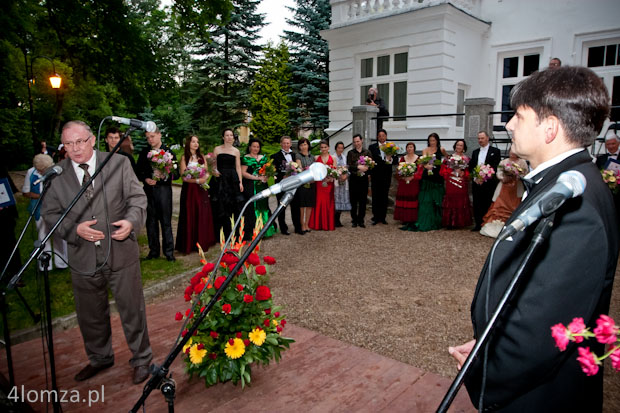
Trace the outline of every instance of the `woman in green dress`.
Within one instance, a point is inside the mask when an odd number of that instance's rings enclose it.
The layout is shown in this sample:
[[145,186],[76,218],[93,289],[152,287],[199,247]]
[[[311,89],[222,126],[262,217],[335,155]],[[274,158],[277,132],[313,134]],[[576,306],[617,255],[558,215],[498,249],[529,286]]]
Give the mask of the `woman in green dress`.
[[[256,194],[267,188],[267,177],[258,173],[261,167],[270,161],[268,157],[261,154],[262,145],[261,141],[255,138],[251,138],[248,143],[246,155],[241,159],[241,168],[243,179],[244,194],[246,201]],[[269,198],[265,198],[254,202],[246,209],[245,217],[244,240],[251,240],[253,235],[254,226],[258,217],[261,216],[264,225],[271,214],[268,203]],[[273,235],[276,230],[273,224],[265,234],[265,238]]]
[[437,133],[431,133],[427,139],[428,147],[423,150],[422,156],[434,156],[435,162],[430,162],[423,165],[419,165],[417,176],[421,171],[421,176],[420,191],[418,197],[419,208],[418,211],[418,219],[415,225],[409,230],[416,231],[428,231],[441,229],[442,225],[442,212],[441,208],[445,191],[443,178],[440,174],[440,166],[442,158],[447,155],[446,150],[441,145],[439,137]]

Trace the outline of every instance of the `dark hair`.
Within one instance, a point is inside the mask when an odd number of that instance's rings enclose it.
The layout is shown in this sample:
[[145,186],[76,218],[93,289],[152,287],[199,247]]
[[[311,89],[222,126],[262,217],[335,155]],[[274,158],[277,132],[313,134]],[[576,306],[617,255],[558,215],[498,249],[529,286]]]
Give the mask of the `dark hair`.
[[582,147],[590,146],[600,132],[605,121],[609,114],[609,96],[603,81],[591,70],[583,67],[573,66],[566,66],[551,70],[544,70],[533,74],[515,86],[511,93],[511,107],[516,110],[523,107],[531,108],[536,114],[539,122],[550,116],[558,117],[568,141]]
[[433,132],[434,133],[429,134],[427,138],[427,143],[430,148],[430,138],[433,137],[436,139],[437,143],[437,150],[440,150],[441,146],[439,135],[437,133]]
[[221,135],[223,139],[224,136],[226,131],[231,131],[231,134],[232,132],[234,137],[234,130],[231,128],[225,128],[224,130],[223,128],[222,135]]
[[465,153],[467,150],[467,145],[464,139],[457,139],[454,144],[453,146],[453,150],[456,150],[456,146],[458,142],[463,142],[464,148],[463,152]]
[[262,149],[262,142],[257,138],[252,137],[252,138],[249,139],[246,150],[246,154],[249,154],[251,145],[256,142],[257,143],[259,144],[259,154]]
[[116,127],[112,126],[106,129],[104,136],[107,137],[107,135],[112,134],[116,134],[116,133],[120,134],[120,130]]
[[327,145],[329,148],[329,142],[327,140],[324,139],[320,140],[319,145],[319,146],[322,145]]
[[334,147],[335,151],[339,145],[343,145],[343,149],[345,145],[344,144],[342,141],[337,141]]
[[307,143],[308,147],[308,150],[310,153],[311,147],[310,141],[306,138],[301,138],[298,140],[298,144],[297,146],[299,151],[301,145],[304,143]]
[[414,142],[408,142],[407,141],[406,145],[405,149],[406,148],[410,145],[412,145],[414,149],[414,153],[416,150],[416,146]]
[[377,136],[382,132],[386,134],[387,137],[387,131],[384,129],[379,129],[377,132]]
[[363,141],[362,135],[360,134],[355,134],[352,138],[352,140],[356,138],[357,137],[358,137]]
[[186,164],[186,166],[191,158],[190,144],[192,139],[192,138],[197,137],[195,138],[199,141],[199,145],[196,151],[196,156],[201,160],[202,156],[200,149],[200,143],[199,139],[197,135],[190,135],[186,138],[185,142],[184,151],[184,156]]

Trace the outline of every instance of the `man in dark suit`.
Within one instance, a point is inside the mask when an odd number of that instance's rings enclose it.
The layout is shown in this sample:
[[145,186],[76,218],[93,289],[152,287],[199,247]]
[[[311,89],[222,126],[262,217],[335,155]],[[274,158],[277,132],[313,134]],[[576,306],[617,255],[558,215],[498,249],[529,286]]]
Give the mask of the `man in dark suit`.
[[[114,364],[114,355],[112,347],[108,297],[108,286],[114,295],[128,346],[133,354],[130,364],[134,368],[133,383],[140,383],[148,377],[148,366],[152,356],[146,322],[145,307],[142,289],[137,234],[143,225],[147,201],[144,193],[126,157],[115,154],[58,227],[58,233],[67,243],[77,317],[90,363],[75,376],[76,381],[83,381]],[[65,170],[51,185],[42,206],[41,215],[50,229],[55,224],[67,206],[105,158],[105,154],[93,151],[95,140],[90,128],[84,122],[72,121],[63,126],[61,138],[69,156],[59,164]]]
[[[472,402],[484,411],[535,412],[602,411],[603,372],[590,377],[583,373],[576,358],[578,345],[572,341],[564,352],[560,352],[552,339],[550,327],[558,323],[569,324],[574,317],[582,317],[588,327],[594,327],[599,314],[608,313],[619,248],[617,227],[612,198],[586,148],[592,144],[609,113],[609,97],[601,79],[591,70],[581,67],[562,67],[533,74],[513,89],[511,104],[517,113],[505,127],[512,132],[512,150],[519,156],[529,161],[533,169],[527,176],[533,186],[506,224],[511,222],[552,188],[561,173],[570,170],[581,172],[587,180],[584,195],[567,200],[555,213],[553,228],[545,243],[534,257],[509,305],[500,318],[488,341],[488,358],[483,406],[479,406],[483,371],[482,352],[464,380]],[[482,270],[471,307],[471,314],[474,330],[474,340],[448,350],[461,365],[486,326],[488,318],[485,303],[488,298],[488,314],[492,314],[517,268],[521,264],[536,229],[534,224],[498,244],[490,269],[488,258]],[[593,339],[580,345],[587,345],[597,354],[601,355],[604,347]]]
[[613,134],[605,137],[605,142],[606,154],[598,155],[596,160],[596,164],[599,169],[603,169],[606,165],[608,160],[610,159],[618,160],[618,156],[620,152],[619,148],[620,146],[620,140],[617,135]]
[[[484,216],[488,210],[492,202],[493,195],[498,183],[497,179],[494,175],[491,179],[481,184],[473,183],[472,188],[474,217],[475,221],[475,226],[471,231],[480,231]],[[485,131],[479,131],[478,138],[479,148],[473,151],[472,158],[469,164],[470,173],[472,173],[476,166],[486,164],[491,166],[496,172],[501,159],[501,153],[499,149],[490,145],[489,141],[489,137]]]
[[[280,141],[281,145],[281,150],[271,155],[273,160],[273,164],[277,171],[275,181],[277,183],[284,179],[286,172],[286,167],[288,163],[296,160],[296,154],[291,149],[291,138],[288,136],[282,136]],[[297,197],[294,197],[290,205],[291,216],[296,234],[303,234],[301,229],[300,212]],[[291,235],[288,231],[288,226],[285,221],[286,209],[280,212],[278,219],[281,233],[284,235]],[[279,202],[284,193],[276,194],[276,197]]]
[[[106,149],[109,153],[117,145],[121,138],[121,132],[118,128],[114,127],[110,127],[106,129],[105,134]],[[117,153],[126,157],[127,157],[130,162],[133,171],[135,172],[137,168],[136,163],[132,155],[126,152],[121,148],[123,146],[122,143],[117,152]],[[124,142],[128,142],[126,141],[131,137],[127,137]]]
[[363,142],[361,134],[355,134],[352,139],[353,148],[347,154],[347,163],[350,174],[349,183],[350,189],[349,193],[351,208],[352,227],[356,227],[365,228],[365,218],[368,190],[368,167],[358,163],[360,157],[364,156],[373,157],[369,150],[363,148]]
[[392,171],[392,156],[387,156],[380,148],[387,140],[387,133],[384,129],[378,130],[377,138],[378,142],[370,145],[368,149],[371,153],[376,165],[370,172],[371,178],[372,202],[372,208],[373,216],[371,220],[373,225],[380,223],[387,224],[386,219],[388,203],[388,196],[391,183]]
[[149,146],[143,149],[140,153],[137,164],[137,177],[144,182],[144,191],[148,199],[146,226],[149,249],[146,259],[158,258],[160,254],[160,242],[159,237],[161,225],[162,241],[161,248],[168,261],[175,261],[174,252],[174,241],[171,223],[172,217],[172,182],[175,178],[176,170],[165,179],[153,180],[153,169],[147,153],[153,149],[166,151],[172,154],[174,163],[176,160],[176,156],[167,145],[162,143],[160,130],[156,128],[156,132],[145,132]]

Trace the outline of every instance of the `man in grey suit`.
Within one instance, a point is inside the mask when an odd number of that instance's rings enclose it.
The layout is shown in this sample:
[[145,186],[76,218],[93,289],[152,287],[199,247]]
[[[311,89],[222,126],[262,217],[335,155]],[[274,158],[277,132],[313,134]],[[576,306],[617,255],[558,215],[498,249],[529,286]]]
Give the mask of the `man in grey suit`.
[[[148,377],[148,368],[152,355],[147,329],[144,299],[142,290],[137,233],[145,223],[146,196],[126,157],[115,154],[58,227],[58,234],[68,242],[68,254],[78,321],[89,363],[75,377],[76,381],[83,381],[114,364],[107,287],[114,295],[128,346],[133,354],[130,364],[133,368],[133,383],[140,383]],[[80,121],[71,121],[64,125],[61,138],[69,158],[58,164],[65,170],[51,185],[42,207],[41,215],[50,228],[55,224],[67,206],[105,158],[105,154],[94,151],[95,139],[88,125]]]

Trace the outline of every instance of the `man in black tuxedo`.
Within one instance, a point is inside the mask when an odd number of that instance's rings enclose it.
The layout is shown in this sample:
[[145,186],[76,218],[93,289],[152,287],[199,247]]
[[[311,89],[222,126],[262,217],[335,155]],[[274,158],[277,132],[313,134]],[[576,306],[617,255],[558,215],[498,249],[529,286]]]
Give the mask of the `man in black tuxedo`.
[[[281,150],[271,155],[272,160],[277,172],[275,178],[275,182],[278,183],[285,177],[287,163],[297,160],[296,155],[291,149],[291,138],[288,136],[282,136],[280,141],[281,145]],[[294,197],[290,205],[291,216],[296,234],[303,234],[301,229],[300,212],[297,197]],[[278,218],[281,233],[284,235],[291,235],[288,231],[288,226],[285,221],[286,210],[282,210]],[[278,203],[284,194],[284,192],[276,195]]]
[[[482,226],[483,218],[491,205],[494,192],[498,183],[497,179],[494,175],[491,179],[481,184],[472,183],[473,206],[475,226],[471,231],[480,231]],[[473,173],[474,168],[478,165],[489,164],[496,172],[501,159],[501,153],[499,149],[490,145],[489,141],[489,137],[485,131],[479,131],[478,138],[479,148],[473,151],[472,158],[469,164],[470,173]]]
[[[553,187],[562,171],[579,171],[585,176],[587,184],[583,195],[567,200],[555,213],[553,228],[545,243],[534,257],[509,305],[500,318],[489,339],[483,406],[479,406],[483,370],[483,353],[474,361],[465,381],[472,403],[484,411],[535,412],[602,411],[603,375],[585,376],[576,358],[578,345],[572,341],[564,352],[560,352],[551,336],[550,327],[558,323],[569,324],[574,317],[582,317],[588,327],[594,327],[598,315],[608,313],[619,248],[617,226],[612,198],[587,150],[596,137],[609,113],[609,96],[601,79],[591,70],[581,67],[561,67],[534,73],[514,88],[511,97],[511,106],[516,109],[516,114],[505,127],[512,132],[512,150],[519,156],[529,161],[533,170],[526,176],[533,185],[506,224],[511,222]],[[484,301],[488,300],[488,314],[492,314],[534,236],[536,223],[498,244],[490,269],[488,258],[482,270],[471,307],[474,340],[448,350],[461,366],[488,322]],[[603,354],[603,345],[589,339],[584,344],[597,354]]]
[[352,227],[358,227],[365,228],[365,218],[368,190],[368,166],[358,164],[359,158],[365,156],[372,157],[372,155],[368,150],[363,148],[363,141],[360,134],[355,134],[352,139],[353,148],[347,154],[347,163],[350,174],[349,183],[349,193],[351,208]]
[[596,160],[596,164],[599,169],[603,169],[606,165],[607,161],[611,158],[611,159],[618,160],[619,151],[620,144],[620,140],[616,134],[609,135],[605,137],[605,142],[606,154],[598,155]]
[[380,148],[387,140],[387,133],[384,129],[378,130],[377,138],[378,142],[370,145],[368,149],[371,153],[376,165],[371,171],[372,208],[373,216],[371,220],[373,225],[380,223],[387,224],[386,219],[388,203],[388,195],[391,183],[392,169],[392,156],[387,156]]

